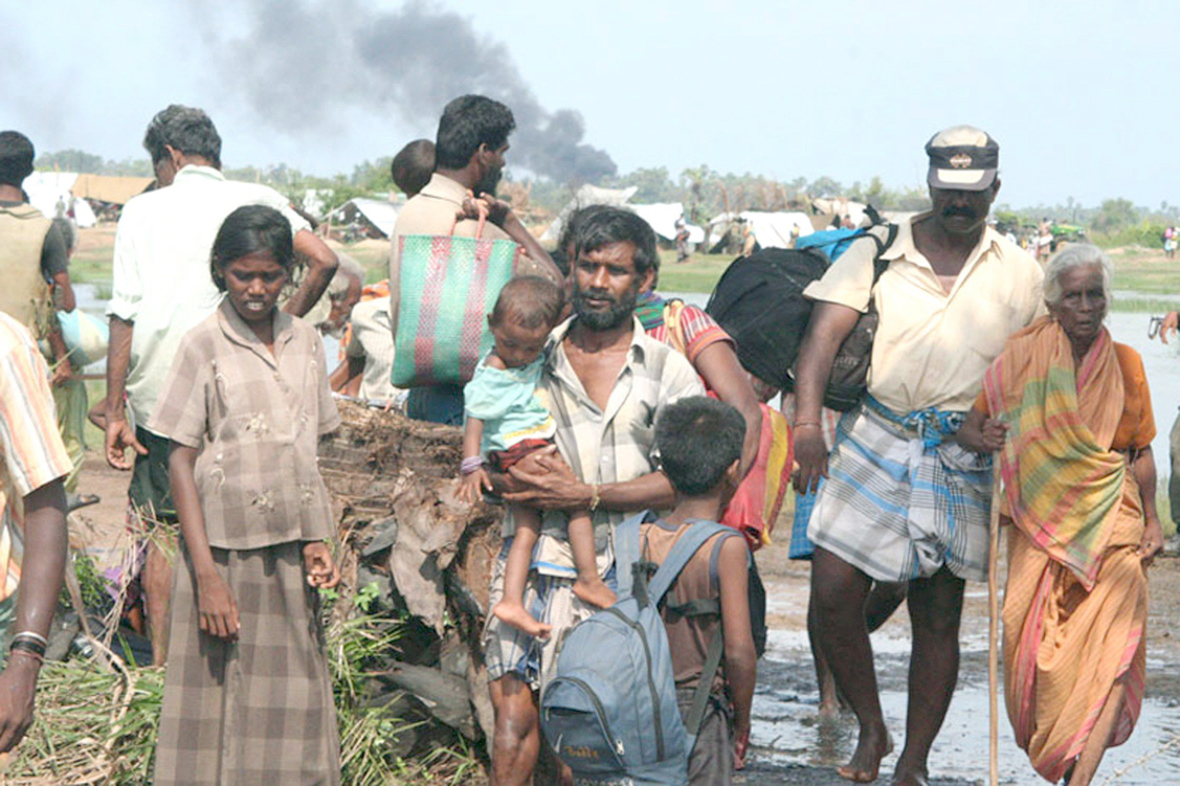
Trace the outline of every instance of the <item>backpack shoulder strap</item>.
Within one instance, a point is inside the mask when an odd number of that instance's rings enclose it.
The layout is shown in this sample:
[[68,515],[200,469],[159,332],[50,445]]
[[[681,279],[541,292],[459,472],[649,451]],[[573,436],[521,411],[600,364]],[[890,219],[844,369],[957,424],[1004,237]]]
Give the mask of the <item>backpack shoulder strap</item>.
[[662,563],[649,584],[648,591],[652,603],[658,604],[670,588],[687,563],[704,543],[716,534],[733,529],[712,521],[696,520],[678,539]]
[[694,692],[692,704],[688,714],[683,719],[687,732],[695,738],[702,724],[714,678],[720,665],[724,650],[724,643],[722,630],[720,626],[711,638],[699,682]]
[[889,249],[896,239],[898,232],[898,227],[895,223],[882,224],[886,229],[886,237],[882,239],[872,232],[865,233],[877,243],[877,251],[873,261],[873,286],[889,266],[890,261],[882,258],[884,253]]
[[614,546],[616,565],[617,595],[620,600],[633,596],[633,566],[640,558],[640,526],[649,511],[643,510],[627,518],[614,529]]
[[[687,732],[695,738],[703,721],[715,676],[720,666],[724,651],[723,628],[719,625],[710,640],[698,685],[694,692],[692,703],[689,712],[683,718]],[[686,616],[720,615],[721,607],[719,598],[693,600],[673,607],[675,611]],[[724,527],[731,535],[740,537],[740,533],[732,528]],[[752,558],[747,551],[747,566],[752,562]],[[716,533],[714,529],[706,539]]]

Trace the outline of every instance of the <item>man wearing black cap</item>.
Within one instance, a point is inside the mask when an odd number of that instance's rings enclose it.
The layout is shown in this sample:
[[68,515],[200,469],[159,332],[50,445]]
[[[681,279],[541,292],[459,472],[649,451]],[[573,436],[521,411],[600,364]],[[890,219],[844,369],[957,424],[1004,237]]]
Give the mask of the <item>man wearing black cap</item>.
[[[985,131],[958,125],[935,135],[927,145],[931,210],[899,224],[897,237],[883,255],[890,265],[874,286],[872,276],[875,243],[856,243],[804,292],[816,303],[798,362],[795,435],[799,491],[821,484],[807,533],[815,543],[810,611],[823,653],[861,725],[857,750],[839,775],[857,782],[872,782],[893,743],[883,721],[862,605],[873,582],[909,582],[908,603],[913,631],[910,689],[905,745],[894,772],[893,784],[926,784],[928,752],[946,714],[957,677],[959,654],[958,631],[965,581],[987,578],[991,460],[960,448],[952,437],[979,392],[984,373],[1010,334],[1030,323],[1042,310],[1040,265],[985,223],[998,190],[998,145]],[[823,393],[837,349],[872,302],[879,313],[867,397],[842,423],[830,461],[819,426]]]

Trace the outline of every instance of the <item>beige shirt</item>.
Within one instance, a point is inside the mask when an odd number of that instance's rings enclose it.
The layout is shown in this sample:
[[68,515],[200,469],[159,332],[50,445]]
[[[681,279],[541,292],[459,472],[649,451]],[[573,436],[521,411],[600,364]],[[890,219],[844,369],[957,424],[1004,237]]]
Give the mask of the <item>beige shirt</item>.
[[[466,188],[451,178],[435,173],[429,182],[419,193],[409,200],[398,215],[391,240],[390,282],[391,300],[390,314],[393,336],[397,333],[400,296],[400,238],[405,235],[451,235],[459,237],[475,237],[479,221],[468,219],[456,221],[468,192]],[[521,255],[514,271],[515,275],[540,275],[560,283],[548,266]],[[507,233],[488,221],[483,228],[482,238],[489,240],[510,239]]]
[[871,267],[876,244],[868,241],[857,242],[834,263],[820,280],[812,282],[803,293],[810,299],[841,304],[865,312],[872,297],[879,314],[868,383],[869,393],[899,415],[931,407],[952,411],[967,411],[978,394],[986,368],[1003,349],[1007,337],[1030,323],[1044,311],[1041,268],[1031,256],[988,227],[977,247],[972,251],[948,294],[929,262],[914,246],[912,225],[920,216],[901,222],[896,239],[882,257],[892,262],[873,288]]
[[194,473],[210,546],[228,549],[252,549],[293,541],[310,541],[334,536],[331,504],[317,465],[317,437],[338,428],[341,420],[328,386],[323,345],[316,330],[306,323],[279,310],[275,314],[273,355],[225,299],[213,314],[184,336],[148,428],[199,451]]

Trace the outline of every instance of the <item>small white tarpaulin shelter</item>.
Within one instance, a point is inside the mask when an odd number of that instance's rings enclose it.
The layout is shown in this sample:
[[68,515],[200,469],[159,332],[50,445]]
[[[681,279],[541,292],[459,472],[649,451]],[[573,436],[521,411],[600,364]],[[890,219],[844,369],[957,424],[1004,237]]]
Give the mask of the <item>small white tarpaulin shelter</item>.
[[846,197],[839,197],[835,198],[816,198],[812,200],[812,207],[821,214],[838,216],[842,218],[849,217],[854,226],[861,226],[866,220],[866,204],[850,200]]
[[335,214],[336,220],[351,221],[355,219],[358,214],[387,238],[392,236],[398,213],[398,206],[387,200],[358,197],[347,202],[338,209]]
[[[677,233],[676,223],[684,214],[684,209],[682,203],[673,203],[635,204],[628,204],[624,207],[633,211],[646,221],[659,236],[670,241],[674,241]],[[689,235],[688,240],[690,244],[696,245],[704,242],[705,236],[704,229],[698,226],[686,223]]]
[[[609,189],[586,184],[580,187],[573,198],[563,209],[542,235],[540,241],[553,246],[557,243],[568,216],[578,209],[594,205],[605,205],[622,207],[636,213],[649,224],[658,236],[672,242],[677,235],[676,223],[684,214],[683,204],[678,203],[631,204],[630,200],[638,190],[635,186],[622,189]],[[690,245],[704,243],[705,235],[703,228],[687,223]]]
[[794,237],[806,236],[814,231],[809,217],[803,212],[778,212],[744,211],[739,214],[723,213],[713,218],[710,223],[711,237],[717,239],[723,237],[735,221],[740,220],[750,225],[756,241],[763,248],[790,248]]
[[96,217],[88,202],[82,198],[76,198],[71,194],[71,190],[78,179],[78,173],[50,172],[34,172],[23,182],[22,187],[28,195],[30,204],[47,217],[54,218],[58,213],[58,204],[62,206],[63,212],[68,212],[72,206],[76,225],[83,228],[94,226]]

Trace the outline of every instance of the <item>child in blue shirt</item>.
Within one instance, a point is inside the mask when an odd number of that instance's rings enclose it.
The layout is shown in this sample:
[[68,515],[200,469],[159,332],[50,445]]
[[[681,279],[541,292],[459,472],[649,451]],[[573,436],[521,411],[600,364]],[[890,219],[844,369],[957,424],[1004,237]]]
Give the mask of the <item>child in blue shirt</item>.
[[[503,473],[529,453],[552,444],[556,426],[538,387],[544,364],[543,350],[549,334],[559,319],[563,302],[562,291],[550,281],[536,276],[515,277],[504,286],[488,319],[495,346],[478,365],[472,379],[464,388],[466,422],[464,431],[461,497],[472,502],[492,487],[485,465]],[[523,606],[524,589],[540,527],[541,516],[538,510],[514,504],[511,509],[517,528],[506,560],[503,598],[491,611],[496,617],[530,635],[546,639],[552,627],[535,619]],[[567,534],[578,575],[572,592],[585,602],[604,608],[612,604],[616,597],[598,574],[592,522],[588,511],[571,512]]]

